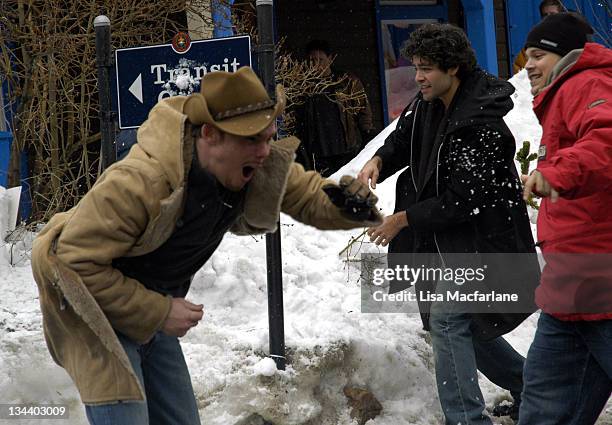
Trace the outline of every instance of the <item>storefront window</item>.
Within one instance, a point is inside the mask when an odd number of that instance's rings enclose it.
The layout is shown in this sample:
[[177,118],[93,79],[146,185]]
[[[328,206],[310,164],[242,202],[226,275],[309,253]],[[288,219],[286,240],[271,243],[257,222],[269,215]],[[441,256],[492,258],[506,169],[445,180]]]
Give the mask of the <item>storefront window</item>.
[[417,93],[418,89],[414,80],[416,72],[414,67],[409,59],[402,57],[400,52],[403,45],[413,31],[423,24],[438,21],[425,19],[415,20],[404,19],[402,20],[385,20],[381,21],[382,40],[384,60],[384,74],[386,94],[387,112],[387,122],[391,122],[400,115],[402,111]]

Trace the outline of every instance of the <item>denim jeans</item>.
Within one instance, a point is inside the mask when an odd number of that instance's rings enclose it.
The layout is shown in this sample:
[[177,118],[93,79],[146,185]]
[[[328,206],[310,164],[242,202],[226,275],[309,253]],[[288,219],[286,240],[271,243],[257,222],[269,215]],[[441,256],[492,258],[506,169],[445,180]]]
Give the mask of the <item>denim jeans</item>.
[[[484,414],[485,402],[478,381],[477,369],[495,384],[510,391],[517,403],[522,389],[522,378],[524,358],[517,352],[501,337],[488,341],[474,340],[471,329],[471,315],[454,308],[452,303],[444,301],[431,304],[430,325],[435,366],[436,379],[440,401],[447,425],[492,425],[490,418]],[[440,284],[437,291],[441,294],[440,286],[446,287]]]
[[541,313],[534,339],[530,347],[525,365],[523,398],[519,418],[519,425],[587,425],[594,424],[610,396],[612,389],[612,320],[592,321],[561,321],[545,313]]
[[91,425],[196,425],[200,424],[199,414],[193,390],[189,373],[178,339],[158,332],[151,341],[144,345],[139,345],[123,335],[118,334],[119,340],[125,350],[138,378],[145,389],[146,401],[142,402],[123,402],[101,405],[86,405],[87,417]]

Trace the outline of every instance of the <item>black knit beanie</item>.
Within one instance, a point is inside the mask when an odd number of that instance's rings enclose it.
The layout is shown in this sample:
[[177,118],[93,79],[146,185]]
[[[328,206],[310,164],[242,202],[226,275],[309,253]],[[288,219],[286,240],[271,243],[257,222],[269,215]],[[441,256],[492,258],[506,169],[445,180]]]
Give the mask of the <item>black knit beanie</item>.
[[572,50],[583,48],[586,42],[590,40],[589,34],[593,34],[593,30],[590,25],[582,16],[575,13],[560,13],[547,16],[529,32],[524,48],[534,47],[558,54],[563,57]]

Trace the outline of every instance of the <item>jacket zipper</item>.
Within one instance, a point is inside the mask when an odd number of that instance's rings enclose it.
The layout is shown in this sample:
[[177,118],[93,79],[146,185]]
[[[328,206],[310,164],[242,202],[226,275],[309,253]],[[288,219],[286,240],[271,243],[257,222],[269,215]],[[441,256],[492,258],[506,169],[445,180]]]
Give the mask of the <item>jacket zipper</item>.
[[[418,109],[420,104],[420,100],[418,100],[415,108],[415,112],[413,117],[413,121],[411,137],[410,156],[410,169],[414,190],[415,188],[415,195],[418,191],[415,180],[413,168],[413,154],[414,134],[416,119],[418,113]],[[439,162],[440,154],[443,144],[442,142],[438,150],[436,164],[436,196],[439,196],[438,182]],[[444,259],[442,255],[437,241],[437,237],[434,231],[434,241],[437,250],[442,262],[443,266],[446,267]]]

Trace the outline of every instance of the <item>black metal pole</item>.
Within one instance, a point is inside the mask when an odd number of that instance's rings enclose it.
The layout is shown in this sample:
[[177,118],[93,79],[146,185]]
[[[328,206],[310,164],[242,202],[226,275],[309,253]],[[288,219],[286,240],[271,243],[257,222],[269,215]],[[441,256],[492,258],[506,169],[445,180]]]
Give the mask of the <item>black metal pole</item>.
[[[278,370],[285,370],[286,361],[285,354],[282,277],[280,223],[279,228],[275,233],[266,235],[267,265],[268,308],[269,320],[269,342],[270,356],[275,362]],[[256,5],[259,39],[259,44],[257,48],[257,60],[259,76],[271,98],[275,98],[274,53],[273,12],[273,0],[257,0]]]
[[102,172],[109,166],[116,161],[115,135],[113,114],[111,107],[110,74],[112,65],[110,21],[108,17],[101,15],[96,17],[94,21],[96,48],[96,58],[99,96],[100,118],[101,144],[100,172]]

